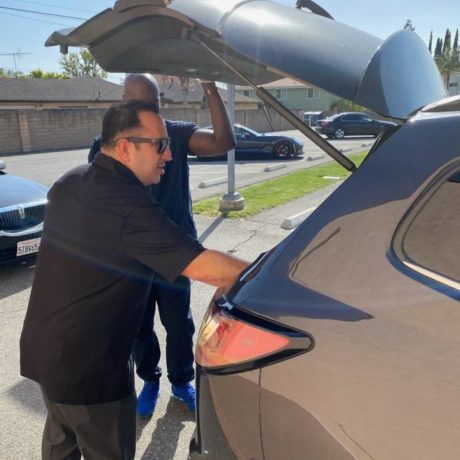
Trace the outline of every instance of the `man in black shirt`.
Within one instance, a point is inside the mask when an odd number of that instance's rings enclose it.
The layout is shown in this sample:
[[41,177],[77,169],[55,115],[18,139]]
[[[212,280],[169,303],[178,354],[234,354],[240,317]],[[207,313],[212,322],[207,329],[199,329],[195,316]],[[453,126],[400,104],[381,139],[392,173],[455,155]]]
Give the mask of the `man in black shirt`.
[[[167,373],[173,395],[185,402],[190,411],[195,412],[195,390],[192,384],[194,376],[193,336],[195,329],[190,307],[190,279],[180,276],[172,284],[160,276],[156,276],[152,285],[148,306],[145,310],[133,351],[137,374],[145,383],[138,397],[137,404],[137,415],[149,418],[154,412],[159,394],[162,371],[159,364],[161,354],[159,341],[154,329],[154,318],[156,311],[166,331],[166,355]],[[233,131],[223,102],[215,83],[202,81],[202,86],[212,120],[213,130],[199,128],[195,123],[180,121],[165,120],[168,135],[171,139],[170,148],[173,158],[165,167],[165,173],[160,183],[148,187],[148,191],[166,213],[170,219],[189,235],[196,239],[197,234],[192,212],[189,178],[188,154],[192,153],[200,157],[225,153],[234,146]],[[160,88],[155,78],[148,74],[130,74],[125,78],[123,99],[150,101],[160,106]],[[93,142],[88,158],[90,163],[100,150],[100,135]]]
[[145,187],[160,181],[166,162],[170,161],[169,140],[163,120],[155,112],[157,107],[150,103],[135,101],[111,108],[104,117],[102,137],[102,152],[92,164],[79,167],[67,173],[53,185],[49,193],[42,239],[32,291],[21,337],[21,374],[39,383],[48,409],[48,415],[43,437],[42,454],[45,459],[78,459],[81,453],[87,459],[133,459],[135,449],[135,407],[133,370],[130,355],[148,296],[153,274],[158,273],[171,282],[181,275],[227,289],[248,264],[230,256],[204,248],[169,220],[158,204],[146,192]]

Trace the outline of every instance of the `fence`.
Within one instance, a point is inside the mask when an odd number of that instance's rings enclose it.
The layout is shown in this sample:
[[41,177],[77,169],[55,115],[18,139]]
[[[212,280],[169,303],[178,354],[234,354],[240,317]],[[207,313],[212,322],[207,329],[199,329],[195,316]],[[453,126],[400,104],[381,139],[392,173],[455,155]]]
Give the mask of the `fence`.
[[[100,133],[105,109],[72,108],[64,109],[48,109],[0,110],[0,154],[11,153],[25,153],[39,151],[69,149],[84,147],[88,147],[96,135]],[[166,118],[176,120],[191,121],[202,127],[211,126],[211,121],[209,111],[184,108],[162,108],[161,115]],[[260,110],[237,110],[235,114],[236,123],[244,125],[261,132],[272,131],[263,109]],[[275,112],[270,110],[275,132],[292,129],[291,125],[283,119]],[[296,114],[301,118],[302,112],[297,110]]]

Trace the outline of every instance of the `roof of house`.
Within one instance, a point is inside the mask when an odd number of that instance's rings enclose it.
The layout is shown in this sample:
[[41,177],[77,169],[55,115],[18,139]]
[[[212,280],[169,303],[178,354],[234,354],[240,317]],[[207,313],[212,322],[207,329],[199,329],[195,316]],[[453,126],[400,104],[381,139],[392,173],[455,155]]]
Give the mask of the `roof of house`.
[[0,102],[26,101],[37,102],[54,102],[58,101],[87,102],[101,101],[106,102],[115,102],[121,100],[123,92],[123,86],[105,80],[91,77],[80,77],[64,80],[59,79],[7,78],[0,78]]
[[[278,80],[262,85],[266,89],[271,89],[292,88],[310,88],[313,86],[298,81],[294,79],[290,78],[284,78],[279,80]],[[251,89],[251,87],[245,86],[237,86],[237,90],[244,90]]]

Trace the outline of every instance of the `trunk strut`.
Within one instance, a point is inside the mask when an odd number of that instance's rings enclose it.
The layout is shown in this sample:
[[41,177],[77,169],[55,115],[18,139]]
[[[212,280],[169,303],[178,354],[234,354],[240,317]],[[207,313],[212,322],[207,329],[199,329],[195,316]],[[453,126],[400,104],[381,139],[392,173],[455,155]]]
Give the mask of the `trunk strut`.
[[256,91],[256,95],[266,104],[272,108],[319,147],[348,171],[353,172],[357,169],[355,164],[341,152],[323,138],[315,131],[308,126],[299,118],[290,111],[282,104],[270,93],[262,87],[258,87],[243,75],[223,58],[214,51],[201,40],[200,44],[230,69],[234,73],[243,80]]

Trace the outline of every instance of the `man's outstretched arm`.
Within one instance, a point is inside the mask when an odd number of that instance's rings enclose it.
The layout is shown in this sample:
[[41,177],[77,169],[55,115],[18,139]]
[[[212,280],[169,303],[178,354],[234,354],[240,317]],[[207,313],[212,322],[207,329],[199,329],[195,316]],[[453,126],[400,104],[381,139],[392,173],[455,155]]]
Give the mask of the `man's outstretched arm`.
[[223,289],[227,292],[235,282],[242,271],[248,267],[249,263],[221,252],[212,250],[205,250],[200,254],[183,270],[182,275],[186,276],[194,280],[200,281]]
[[225,106],[214,82],[201,83],[206,97],[212,120],[213,130],[199,129],[194,132],[189,141],[189,147],[192,153],[198,156],[212,156],[224,154],[235,146],[235,142],[233,130]]

